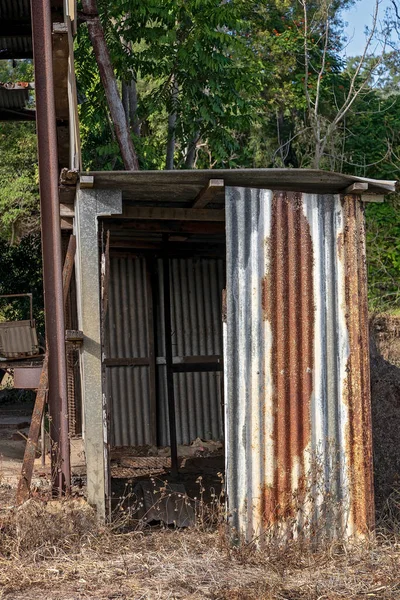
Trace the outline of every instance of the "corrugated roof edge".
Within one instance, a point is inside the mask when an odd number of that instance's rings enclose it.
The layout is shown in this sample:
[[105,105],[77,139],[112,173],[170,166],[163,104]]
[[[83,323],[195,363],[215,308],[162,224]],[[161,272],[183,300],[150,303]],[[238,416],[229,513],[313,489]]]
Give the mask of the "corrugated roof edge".
[[34,89],[34,82],[1,82],[0,80],[0,86],[2,89],[9,90],[17,90]]
[[368,194],[385,194],[392,193],[400,189],[400,183],[396,180],[391,181],[366,178],[320,170],[308,169],[225,169],[197,170],[184,170],[164,171],[160,170],[146,171],[92,171],[80,173],[86,176],[94,176],[94,188],[118,188],[123,190],[136,189],[143,184],[149,190],[149,186],[182,185],[205,186],[211,178],[224,179],[225,185],[272,189],[313,193],[343,193],[351,184],[359,182],[368,183]]

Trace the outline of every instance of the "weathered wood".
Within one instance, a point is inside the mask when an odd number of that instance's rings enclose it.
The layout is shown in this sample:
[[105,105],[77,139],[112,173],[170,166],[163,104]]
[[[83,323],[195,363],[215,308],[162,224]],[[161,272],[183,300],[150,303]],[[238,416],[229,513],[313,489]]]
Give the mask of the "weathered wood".
[[48,388],[48,356],[46,352],[43,364],[41,376],[31,420],[29,432],[24,455],[20,479],[18,484],[16,500],[18,506],[29,499],[30,492],[30,488],[36,454],[37,447],[46,400]]
[[68,185],[75,186],[78,180],[78,172],[67,168],[62,168],[61,170],[59,183],[61,184],[59,185]]
[[210,179],[206,187],[203,188],[196,198],[193,204],[193,208],[199,209],[204,208],[208,204],[214,199],[216,195],[224,191],[224,179]]
[[83,0],[82,4],[85,15],[90,39],[92,43],[96,60],[111,116],[124,165],[126,170],[139,170],[139,165],[137,155],[134,148],[121,99],[118,92],[117,84],[114,73],[101,22],[99,17],[96,0]]
[[76,193],[76,188],[75,186],[65,185],[59,185],[58,191],[59,193],[59,201],[63,203],[69,204],[73,204],[74,202],[75,197]]
[[81,188],[93,188],[94,184],[94,176],[81,174],[79,179]]
[[364,194],[364,192],[361,196],[361,201],[363,202],[376,203],[383,203],[385,199],[385,195],[373,194]]
[[[38,388],[27,442],[25,450],[21,474],[17,490],[17,504],[20,505],[28,499],[30,494],[30,488],[39,436],[46,400],[48,388],[48,355],[46,351],[43,363],[42,371]],[[65,307],[71,279],[75,253],[76,249],[76,238],[71,234],[63,269],[63,301]]]
[[346,188],[344,191],[345,194],[360,194],[365,191],[368,190],[368,183],[362,182],[355,182]]
[[[116,221],[112,219],[108,219],[107,224],[112,232],[118,232],[122,231],[129,234],[130,231],[167,233],[176,234],[196,234],[200,233],[215,234],[225,234],[225,225],[224,221],[186,221],[182,220],[176,221],[152,220],[124,220]],[[116,241],[112,235],[111,246]]]
[[64,263],[63,274],[63,296],[64,310],[65,310],[72,274],[73,269],[76,250],[76,239],[75,235],[70,235],[69,242],[65,259]]
[[74,205],[72,204],[60,203],[60,217],[63,218],[73,218],[75,213],[74,212]]
[[[253,187],[252,188],[293,191],[319,194],[330,193],[342,193],[345,188],[355,182],[353,176],[340,174],[326,171],[302,169],[285,169],[222,169],[204,170],[200,169],[163,171],[159,170],[130,172],[122,171],[94,171],[83,174],[95,176],[95,187],[102,188],[119,189],[128,194],[131,193],[136,202],[144,200],[159,199],[175,201],[193,201],[202,189],[207,185],[210,178],[224,179],[225,186]],[[389,193],[396,190],[396,181],[368,180],[369,192],[378,193]]]
[[138,207],[124,206],[122,215],[113,215],[112,218],[117,220],[126,219],[158,220],[197,221],[216,221],[221,222],[225,221],[225,211],[220,209],[216,210],[199,209],[152,207]]
[[66,330],[65,341],[68,342],[72,342],[76,344],[78,344],[83,343],[84,335],[82,331],[78,330]]
[[68,79],[68,55],[69,51],[68,42],[68,32],[65,24],[55,22],[52,27],[53,53],[53,71],[54,77],[55,105],[56,115],[57,119],[67,120],[69,116],[68,95],[67,91]]
[[72,218],[61,218],[60,221],[60,226],[61,230],[73,230],[73,222]]

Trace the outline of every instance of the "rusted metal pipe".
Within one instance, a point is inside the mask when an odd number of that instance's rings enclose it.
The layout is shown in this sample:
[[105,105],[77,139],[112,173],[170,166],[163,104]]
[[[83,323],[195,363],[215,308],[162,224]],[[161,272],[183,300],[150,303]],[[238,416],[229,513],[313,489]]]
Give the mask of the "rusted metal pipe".
[[35,0],[32,4],[32,30],[34,57],[39,174],[42,237],[43,272],[45,307],[45,320],[49,359],[49,408],[51,423],[53,489],[59,494],[68,493],[70,489],[70,456],[68,432],[68,413],[65,332],[63,297],[62,258],[59,212],[57,143],[52,54],[52,29],[50,0]]

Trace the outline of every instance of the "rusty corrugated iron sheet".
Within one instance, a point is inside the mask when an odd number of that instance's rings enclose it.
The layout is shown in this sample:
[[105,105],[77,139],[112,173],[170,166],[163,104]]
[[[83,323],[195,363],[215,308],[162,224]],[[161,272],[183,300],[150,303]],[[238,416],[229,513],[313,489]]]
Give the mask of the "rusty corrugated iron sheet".
[[364,224],[362,203],[355,197],[276,192],[241,188],[226,188],[227,245],[227,321],[225,328],[226,454],[228,503],[233,527],[241,539],[250,540],[278,534],[287,537],[335,538],[366,533],[373,523],[372,465]]

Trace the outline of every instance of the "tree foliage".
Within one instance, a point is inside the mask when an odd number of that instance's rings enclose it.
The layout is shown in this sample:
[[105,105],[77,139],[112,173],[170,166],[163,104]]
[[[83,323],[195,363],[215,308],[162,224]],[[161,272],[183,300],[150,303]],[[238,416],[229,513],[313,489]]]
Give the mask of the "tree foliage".
[[[12,244],[28,234],[38,230],[39,222],[39,205],[36,137],[35,124],[30,122],[0,122],[0,239],[7,240]],[[32,61],[18,61],[14,68],[11,61],[0,61],[0,82],[33,81]]]
[[[270,0],[264,3],[253,0],[98,0],[98,6],[115,74],[120,86],[127,118],[142,169],[241,167],[315,167],[374,178],[397,179],[400,166],[400,64],[397,49],[388,48],[380,57],[367,48],[363,56],[344,59],[344,10],[353,4],[355,0]],[[32,124],[6,124],[0,124],[0,151],[5,158],[0,165],[0,221],[2,239],[17,240],[38,227],[38,207],[35,134]],[[77,79],[84,168],[117,170],[123,167],[87,29],[82,23],[75,42]],[[400,280],[399,201],[395,196],[382,205],[369,205],[366,210],[367,221],[370,303],[372,309],[400,308],[398,285]],[[23,60],[15,70],[11,65],[0,67],[0,81],[31,78],[29,62]]]
[[[0,294],[32,293],[34,314],[39,330],[43,336],[44,328],[44,320],[42,274],[42,261],[40,233],[24,236],[19,244],[11,245],[6,241],[0,241]],[[25,299],[0,299],[0,320],[20,320],[29,318],[29,301]]]

